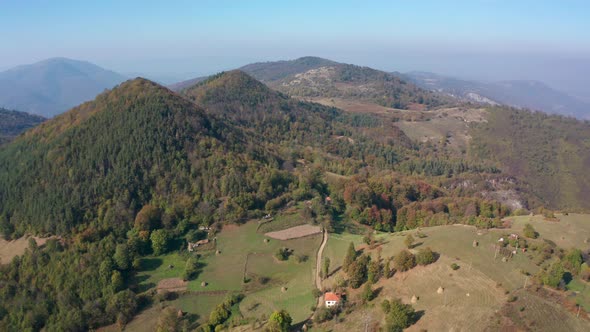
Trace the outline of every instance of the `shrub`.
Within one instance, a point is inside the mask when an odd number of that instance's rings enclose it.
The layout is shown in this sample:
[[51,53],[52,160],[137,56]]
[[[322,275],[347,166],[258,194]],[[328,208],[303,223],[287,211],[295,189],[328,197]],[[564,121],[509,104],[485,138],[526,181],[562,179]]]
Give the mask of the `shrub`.
[[403,250],[394,257],[394,265],[397,271],[405,271],[409,270],[414,267],[416,263],[415,261],[415,257],[410,251],[406,250]]
[[390,301],[385,300],[381,305],[386,314],[386,331],[401,331],[406,328],[412,325],[416,320],[416,314],[414,309],[411,305],[407,304],[403,304],[400,299],[395,299]]
[[524,235],[529,238],[536,239],[538,236],[538,234],[535,230],[531,224],[527,223],[524,228],[523,231]]
[[411,248],[413,245],[415,240],[411,234],[407,235],[404,241],[404,245],[405,244],[407,248]]
[[456,270],[457,270],[461,267],[455,263],[453,263],[450,265],[451,269]]
[[288,248],[279,248],[277,252],[276,251],[275,256],[278,260],[283,261],[287,260],[289,258],[290,252]]
[[432,263],[436,261],[436,256],[434,252],[428,247],[418,251],[416,255],[416,263],[420,265],[427,265]]

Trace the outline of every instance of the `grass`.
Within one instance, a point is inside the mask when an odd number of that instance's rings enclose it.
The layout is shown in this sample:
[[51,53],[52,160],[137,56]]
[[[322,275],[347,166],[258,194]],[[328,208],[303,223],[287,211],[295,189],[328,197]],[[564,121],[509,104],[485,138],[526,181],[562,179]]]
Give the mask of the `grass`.
[[[186,261],[188,257],[188,253],[183,255],[179,253],[170,253],[165,255],[145,257],[141,259],[141,268],[137,275],[137,277],[140,282],[139,284],[140,290],[144,291],[149,289],[155,287],[160,280],[175,277],[182,277],[185,267]],[[168,266],[174,266],[171,268]]]
[[580,318],[578,319],[573,313],[569,312],[563,307],[555,302],[541,297],[531,292],[522,290],[515,293],[517,300],[507,305],[502,311],[516,325],[532,331],[545,331],[549,332],[556,331],[588,331],[589,328],[587,320]]
[[[406,235],[411,233],[416,240],[412,250],[416,251],[423,247],[429,247],[434,251],[455,259],[458,265],[468,268],[478,269],[508,290],[512,290],[523,286],[525,278],[521,270],[534,274],[539,269],[526,255],[518,254],[506,262],[502,262],[500,258],[494,259],[494,251],[493,246],[502,233],[498,231],[490,231],[480,235],[475,227],[459,225],[441,226],[421,229],[422,233],[426,234],[426,238],[419,238],[416,234],[417,230],[400,233],[386,234],[380,234],[375,237],[383,242],[381,256],[385,258],[395,256],[400,250],[405,249],[404,240]],[[336,269],[341,265],[349,243],[353,241],[357,248],[363,247],[362,240],[363,236],[346,234],[340,235],[331,234],[325,249],[325,253],[332,263],[332,269]],[[476,248],[472,246],[474,239],[480,243]],[[377,254],[374,249],[372,255]]]
[[273,216],[272,221],[264,223],[259,227],[258,232],[263,234],[270,232],[277,231],[304,224],[309,223],[301,216],[300,211],[304,207],[304,203],[300,202],[298,205],[287,210],[286,212],[279,215]]
[[195,319],[200,323],[206,323],[213,308],[223,301],[226,296],[225,294],[211,295],[199,295],[185,294],[172,301],[167,302],[167,304],[181,310],[186,313],[195,315]]
[[533,227],[540,235],[540,237],[553,241],[560,247],[567,249],[572,248],[584,248],[588,246],[587,240],[590,239],[590,215],[586,214],[572,214],[566,215],[556,214],[558,222],[545,220],[542,215],[512,217],[510,218],[513,222],[512,228],[521,232],[526,223],[530,223]]
[[588,312],[590,312],[590,285],[586,282],[579,279],[574,279],[567,284],[567,289],[573,293],[571,297],[578,305],[582,306],[582,308]]
[[[311,295],[314,287],[315,255],[321,241],[321,235],[315,235],[297,239],[280,241],[282,245],[294,250],[294,254],[290,257],[288,261],[278,262],[271,253],[254,255],[249,256],[247,268],[248,273],[270,277],[269,286],[248,294],[240,306],[243,316],[256,318],[263,314],[268,314],[274,310],[285,309],[289,312],[295,323],[304,320],[311,314],[310,307],[316,303],[315,298]],[[294,255],[303,255],[309,257],[304,261],[299,263]]]

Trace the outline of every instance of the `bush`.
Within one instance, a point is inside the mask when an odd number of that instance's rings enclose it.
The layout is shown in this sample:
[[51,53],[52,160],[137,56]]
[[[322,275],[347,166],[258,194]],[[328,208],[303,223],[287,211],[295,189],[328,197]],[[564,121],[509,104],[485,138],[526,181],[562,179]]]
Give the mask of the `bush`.
[[406,250],[403,250],[394,257],[394,265],[397,271],[405,271],[409,270],[414,267],[416,263],[415,261],[415,257],[410,251]]
[[456,270],[457,270],[461,267],[455,263],[453,263],[450,265],[451,269]]
[[531,224],[527,223],[524,228],[523,231],[524,235],[529,238],[536,239],[538,236],[538,234],[535,230]]
[[334,317],[334,311],[325,307],[320,307],[316,312],[313,318],[314,323],[318,323],[317,324],[330,320]]
[[561,263],[554,263],[547,272],[542,273],[541,278],[542,283],[546,285],[554,288],[558,288],[562,280],[565,273],[564,269]]
[[403,304],[400,299],[395,299],[390,301],[385,300],[381,305],[382,308],[386,314],[386,331],[402,331],[412,325],[416,320],[416,314],[414,309],[411,305],[407,304]]
[[405,244],[407,248],[412,248],[413,245],[415,240],[411,234],[407,235],[404,241],[404,245]]
[[436,260],[436,254],[428,247],[418,251],[416,255],[416,263],[420,265],[428,265],[435,262]]
[[322,293],[319,289],[315,288],[312,291],[312,296],[313,294],[314,298],[318,298],[321,297]]
[[290,255],[290,252],[288,248],[279,248],[275,255],[276,258],[281,261],[284,261],[288,259]]

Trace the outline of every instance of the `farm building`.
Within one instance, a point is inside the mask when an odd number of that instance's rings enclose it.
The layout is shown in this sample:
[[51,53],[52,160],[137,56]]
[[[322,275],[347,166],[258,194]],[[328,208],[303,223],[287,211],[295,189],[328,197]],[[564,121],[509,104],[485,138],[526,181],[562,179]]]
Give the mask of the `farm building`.
[[328,308],[339,305],[341,301],[341,297],[337,294],[332,292],[326,292],[324,295],[325,306]]

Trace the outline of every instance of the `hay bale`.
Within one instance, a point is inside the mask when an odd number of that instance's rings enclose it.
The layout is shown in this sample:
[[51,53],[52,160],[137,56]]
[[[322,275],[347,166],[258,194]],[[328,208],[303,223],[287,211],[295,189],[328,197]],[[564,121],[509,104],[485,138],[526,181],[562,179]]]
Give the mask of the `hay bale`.
[[209,284],[208,283],[204,281],[202,282],[201,283],[201,287],[205,287]]
[[287,288],[283,286],[281,289],[281,292],[286,292],[287,290]]
[[415,296],[417,295],[413,295],[411,299],[411,303],[413,304],[417,303],[418,299],[419,298]]
[[444,288],[443,290],[442,286],[440,286],[437,291],[438,294],[443,294],[444,292]]
[[219,251],[218,249],[216,252],[216,255],[220,255],[221,253],[220,249]]
[[269,243],[269,239],[267,238],[265,238],[264,241],[264,243]]
[[474,246],[472,247],[477,247],[478,245],[478,241],[474,240],[472,245]]

